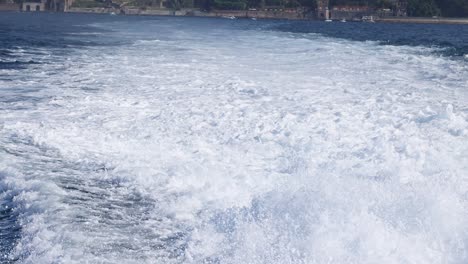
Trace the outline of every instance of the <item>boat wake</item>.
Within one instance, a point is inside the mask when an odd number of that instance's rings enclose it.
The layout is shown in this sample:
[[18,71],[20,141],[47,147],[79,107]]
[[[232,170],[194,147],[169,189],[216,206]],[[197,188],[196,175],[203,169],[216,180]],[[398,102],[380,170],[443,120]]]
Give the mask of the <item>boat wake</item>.
[[1,69],[0,90],[0,233],[1,261],[19,263],[374,263],[466,263],[468,239],[468,145],[468,93],[466,89],[468,66],[465,61],[436,56],[430,48],[384,45],[373,42],[357,42],[309,34],[243,28],[243,24],[217,20],[220,25],[215,28],[203,19],[191,19],[181,27],[179,18],[165,18],[164,23],[116,16],[105,16],[118,21],[96,23],[96,27],[118,42],[121,35],[126,45],[73,47],[69,56],[57,55],[52,47],[46,63],[18,68]]

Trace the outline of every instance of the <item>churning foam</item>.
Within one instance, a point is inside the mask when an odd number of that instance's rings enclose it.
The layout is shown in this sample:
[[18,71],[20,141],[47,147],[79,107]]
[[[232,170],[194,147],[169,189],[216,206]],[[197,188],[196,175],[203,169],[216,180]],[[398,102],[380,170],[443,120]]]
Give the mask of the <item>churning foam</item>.
[[466,63],[432,55],[417,48],[388,46],[332,39],[318,36],[268,32],[202,28],[197,32],[186,29],[169,20],[163,25],[139,24],[136,32],[114,24],[112,29],[127,30],[138,40],[131,46],[97,47],[74,51],[68,59],[59,57],[54,64],[31,68],[22,72],[4,71],[15,81],[8,83],[12,90],[22,89],[29,100],[1,102],[1,188],[14,193],[12,201],[22,227],[20,240],[9,256],[23,263],[434,263],[466,263],[468,259],[468,76]]

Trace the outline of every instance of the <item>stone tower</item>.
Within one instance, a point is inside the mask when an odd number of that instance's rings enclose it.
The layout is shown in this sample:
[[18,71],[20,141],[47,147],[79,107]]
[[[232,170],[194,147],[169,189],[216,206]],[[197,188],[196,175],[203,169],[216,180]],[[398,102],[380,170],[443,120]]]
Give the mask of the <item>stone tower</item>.
[[317,18],[320,19],[325,19],[325,20],[330,18],[329,7],[329,0],[317,0]]

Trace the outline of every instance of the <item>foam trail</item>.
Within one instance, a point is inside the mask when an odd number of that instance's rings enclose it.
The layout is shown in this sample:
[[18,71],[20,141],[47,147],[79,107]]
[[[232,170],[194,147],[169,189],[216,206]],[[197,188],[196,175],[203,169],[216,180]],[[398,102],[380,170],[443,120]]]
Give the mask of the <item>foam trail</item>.
[[465,61],[435,56],[429,48],[384,46],[371,42],[353,42],[309,34],[296,34],[257,30],[231,30],[226,38],[226,24],[218,28],[206,27],[204,23],[189,26],[169,17],[164,23],[134,22],[101,23],[95,26],[116,31],[109,36],[134,39],[131,45],[77,49],[67,58],[58,56],[54,64],[28,68],[22,71],[4,70],[9,77],[10,97],[27,95],[30,99],[1,101],[0,187],[9,195],[22,234],[8,257],[22,263],[411,263],[465,263],[468,259],[468,109],[468,66]]

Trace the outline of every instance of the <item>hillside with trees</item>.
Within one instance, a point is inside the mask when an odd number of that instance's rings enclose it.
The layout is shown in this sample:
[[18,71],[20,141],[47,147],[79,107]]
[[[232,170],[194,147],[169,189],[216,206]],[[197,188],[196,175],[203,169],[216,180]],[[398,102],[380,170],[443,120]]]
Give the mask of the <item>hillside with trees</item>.
[[[407,12],[409,16],[424,17],[440,16],[449,17],[468,17],[468,0],[407,0]],[[242,10],[248,8],[260,8],[263,4],[267,6],[279,6],[287,8],[302,7],[306,9],[314,9],[316,5],[316,0],[262,0],[235,0],[203,0],[203,7],[208,10],[213,8],[218,9],[229,9]],[[396,0],[330,0],[330,6],[345,5],[349,5],[368,6],[377,9],[394,9],[398,1]]]
[[[408,0],[407,11],[409,16],[424,17],[440,16],[449,17],[468,17],[468,0]],[[375,8],[392,8],[396,5],[396,1],[392,0],[330,0],[330,6],[341,5],[366,5]]]
[[[196,7],[206,11],[215,9],[222,10],[240,10],[268,8],[300,8],[306,12],[315,10],[317,1],[315,0],[168,0],[164,2],[164,7],[168,8],[179,9],[185,7]],[[407,15],[413,17],[431,17],[435,16],[450,17],[468,17],[468,0],[407,0]],[[143,8],[157,8],[162,7],[162,0],[74,0],[74,6],[81,7],[96,7],[109,6],[113,4],[132,6]],[[374,9],[388,9],[395,10],[399,0],[329,0],[330,7],[337,6],[367,6]],[[20,3],[23,0],[13,0]]]
[[468,17],[468,0],[435,0],[436,4],[440,10],[440,14],[443,16],[448,17]]
[[264,7],[269,7],[292,8],[302,8],[312,10],[314,10],[316,6],[316,0],[201,0],[201,7],[203,10],[220,9],[237,10],[254,9],[258,9]]

